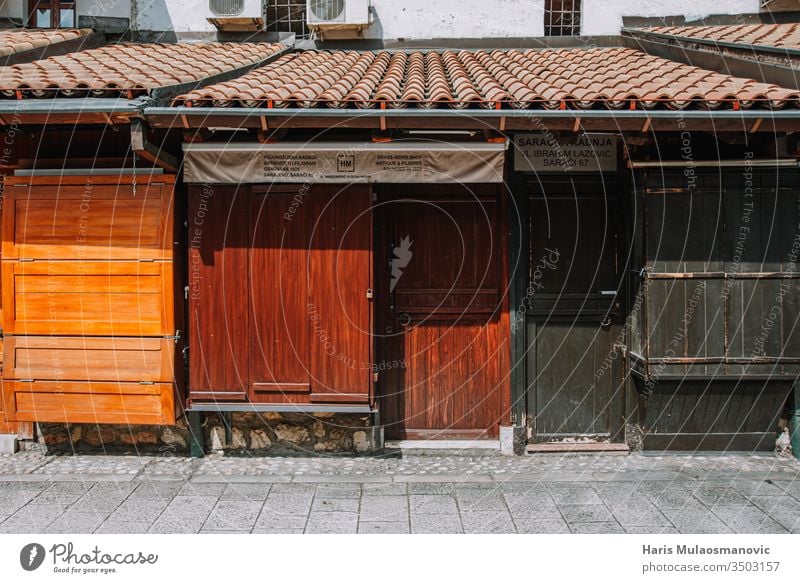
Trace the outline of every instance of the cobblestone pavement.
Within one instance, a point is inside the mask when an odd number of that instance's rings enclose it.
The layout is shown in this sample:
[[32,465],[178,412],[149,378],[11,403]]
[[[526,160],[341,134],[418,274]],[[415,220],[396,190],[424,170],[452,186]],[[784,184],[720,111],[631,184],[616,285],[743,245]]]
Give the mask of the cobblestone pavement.
[[732,533],[800,533],[800,463],[791,458],[768,456],[616,456],[550,455],[513,458],[494,456],[454,456],[263,458],[210,456],[201,460],[178,457],[96,456],[47,457],[36,451],[0,457],[0,533],[357,533]]

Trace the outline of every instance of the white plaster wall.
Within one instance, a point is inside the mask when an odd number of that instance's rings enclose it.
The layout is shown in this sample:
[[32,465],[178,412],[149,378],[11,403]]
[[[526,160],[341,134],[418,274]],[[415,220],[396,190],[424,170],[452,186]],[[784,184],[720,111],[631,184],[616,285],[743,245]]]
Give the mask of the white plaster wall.
[[582,0],[582,36],[601,35],[617,35],[621,29],[623,16],[657,17],[675,15],[684,15],[688,21],[716,14],[743,14],[759,12],[759,0]]
[[[78,15],[86,15],[98,17],[115,17],[130,18],[131,8],[131,0],[77,0],[77,9]],[[0,17],[20,19],[24,18],[27,0],[0,0]]]
[[216,30],[216,28],[206,20],[210,14],[207,0],[134,0],[136,4],[135,13],[135,29],[146,31],[203,32]]
[[497,0],[493,1],[477,0],[444,1],[439,0],[371,0],[375,21],[365,33],[366,38],[404,39],[507,37],[535,37],[543,35],[543,0]]
[[23,16],[23,4],[25,0],[0,0],[0,18],[10,18],[21,19]]
[[[376,21],[364,33],[365,38],[393,40],[397,39],[537,37],[543,35],[543,0],[371,0]],[[657,16],[684,15],[691,20],[712,14],[758,13],[760,0],[583,0],[582,35],[615,35],[619,33],[623,16]],[[144,31],[202,32],[216,30],[206,19],[208,15],[207,0],[84,0],[84,2],[135,2],[133,28]]]

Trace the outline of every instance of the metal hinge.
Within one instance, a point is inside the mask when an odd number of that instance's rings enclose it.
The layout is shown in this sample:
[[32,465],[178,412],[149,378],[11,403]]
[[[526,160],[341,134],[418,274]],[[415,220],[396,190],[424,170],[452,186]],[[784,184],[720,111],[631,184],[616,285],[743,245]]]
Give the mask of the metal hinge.
[[376,383],[379,381],[379,372],[373,372],[373,382]]
[[188,286],[184,286],[184,299],[187,300],[189,299],[189,286],[187,285]]

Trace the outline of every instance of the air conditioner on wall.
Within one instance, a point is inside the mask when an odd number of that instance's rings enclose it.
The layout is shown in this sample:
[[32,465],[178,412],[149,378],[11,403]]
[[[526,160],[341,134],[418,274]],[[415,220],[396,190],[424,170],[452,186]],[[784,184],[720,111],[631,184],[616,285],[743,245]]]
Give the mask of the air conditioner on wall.
[[324,32],[328,31],[354,29],[359,31],[371,23],[370,8],[370,0],[307,0],[306,20],[309,27]]
[[262,0],[207,0],[209,14],[206,19],[220,30],[229,31],[258,31],[264,29],[265,21]]

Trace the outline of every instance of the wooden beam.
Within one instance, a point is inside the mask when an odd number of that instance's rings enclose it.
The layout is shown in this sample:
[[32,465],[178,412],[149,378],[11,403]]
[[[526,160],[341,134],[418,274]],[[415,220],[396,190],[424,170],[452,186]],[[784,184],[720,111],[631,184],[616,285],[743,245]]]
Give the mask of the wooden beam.
[[645,121],[642,127],[641,132],[644,133],[648,132],[651,126],[651,118],[648,117]]
[[754,123],[750,129],[749,132],[751,133],[755,133],[759,128],[763,121],[763,118],[758,118]]
[[506,118],[507,117],[504,116],[500,117],[499,126],[499,130],[501,133],[505,132],[506,124]]
[[185,114],[181,114],[181,119],[184,129],[189,129],[190,127],[187,116]]
[[266,116],[260,116],[261,130],[265,132],[269,129]]
[[140,119],[132,120],[131,127],[131,145],[133,152],[145,159],[170,172],[177,172],[180,165],[178,159],[155,145],[148,141],[147,130]]
[[581,123],[581,117],[576,117],[573,124],[572,130],[575,134],[579,131]]

